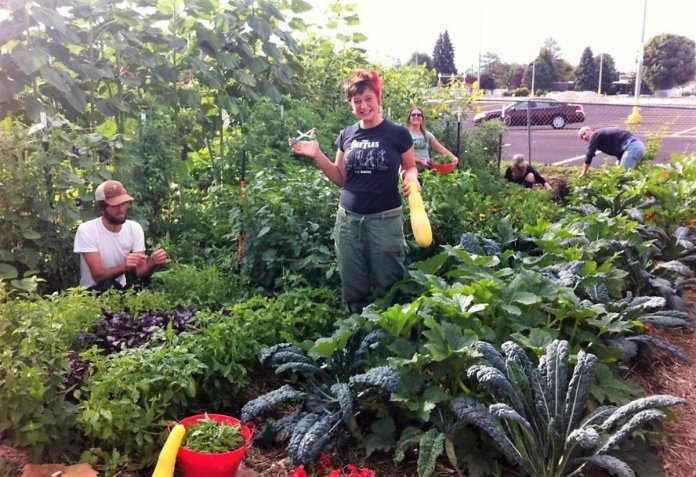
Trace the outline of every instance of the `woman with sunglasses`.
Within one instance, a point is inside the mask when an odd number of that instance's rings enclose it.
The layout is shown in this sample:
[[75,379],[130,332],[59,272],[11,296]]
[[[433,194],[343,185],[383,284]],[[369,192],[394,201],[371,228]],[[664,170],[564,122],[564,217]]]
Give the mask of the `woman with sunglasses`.
[[412,137],[405,127],[383,118],[381,80],[377,72],[357,71],[344,82],[344,91],[358,122],[344,128],[335,142],[338,150],[333,161],[322,152],[315,137],[291,142],[293,152],[313,159],[325,176],[342,189],[334,230],[334,238],[344,301],[351,313],[358,313],[375,299],[385,295],[391,286],[406,276],[405,260],[407,247],[403,230],[402,198],[399,189],[399,177],[402,170],[403,183],[402,188],[404,196],[410,195],[412,187],[418,188]]
[[430,169],[432,165],[432,159],[430,155],[431,148],[435,153],[451,157],[453,163],[458,164],[458,158],[435,138],[433,134],[426,130],[425,123],[425,119],[422,108],[414,107],[409,111],[408,118],[408,128],[413,139],[416,159],[416,164],[419,174],[426,169]]

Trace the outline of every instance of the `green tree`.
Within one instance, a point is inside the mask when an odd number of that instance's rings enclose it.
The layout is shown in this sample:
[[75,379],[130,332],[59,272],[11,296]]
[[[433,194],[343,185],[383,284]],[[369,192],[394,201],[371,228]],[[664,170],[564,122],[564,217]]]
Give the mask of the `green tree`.
[[644,67],[643,78],[653,89],[668,89],[680,85],[693,79],[696,68],[696,46],[695,41],[685,36],[670,34],[661,34],[650,39],[645,46],[643,63]]
[[406,64],[408,66],[422,66],[429,71],[433,69],[433,61],[431,57],[426,53],[414,52],[409,59]]
[[596,62],[590,47],[586,47],[583,52],[579,63],[575,70],[575,89],[578,91],[595,91],[599,84],[599,79]]
[[433,67],[439,74],[446,75],[456,74],[457,72],[454,61],[454,49],[447,30],[440,34],[435,44],[433,52]]
[[553,83],[559,81],[559,75],[554,65],[552,56],[549,50],[542,48],[538,56],[533,63],[529,64],[525,72],[524,79],[524,86],[529,87],[531,92],[532,84],[532,76],[534,76],[534,85],[535,90],[549,90],[553,85]]
[[616,69],[613,57],[609,54],[605,53],[595,56],[595,63],[597,64],[598,72],[601,71],[601,93],[609,95],[615,94],[616,90],[616,85],[612,84],[619,79],[619,75]]
[[[172,108],[175,114],[181,108],[195,108],[200,113],[202,125],[218,132],[223,109],[234,119],[244,118],[244,105],[265,96],[278,100],[284,87],[291,83],[292,72],[287,62],[299,54],[299,46],[290,33],[305,27],[300,17],[292,17],[292,28],[281,9],[285,3],[278,0],[228,3],[212,0],[203,8],[191,8],[182,0],[164,0],[148,11],[137,7],[135,3],[110,0],[79,0],[59,9],[53,0],[39,0],[30,4],[17,0],[10,0],[6,18],[0,25],[0,84],[0,119],[8,115],[19,117],[25,122],[37,122],[41,112],[64,115],[74,122],[93,130],[108,117],[117,122],[119,132],[124,133],[126,118],[139,118],[142,95],[156,95],[159,104]],[[299,13],[312,7],[303,2],[292,2]]]
[[562,57],[562,52],[560,46],[554,38],[550,37],[545,40],[542,50],[547,50],[551,56],[553,65],[556,70],[558,78],[558,81],[574,81],[574,68],[569,62]]

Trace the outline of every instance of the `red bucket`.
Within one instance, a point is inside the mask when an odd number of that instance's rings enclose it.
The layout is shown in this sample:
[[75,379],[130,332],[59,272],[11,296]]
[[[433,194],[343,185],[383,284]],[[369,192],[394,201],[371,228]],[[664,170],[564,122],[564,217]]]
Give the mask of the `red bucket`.
[[456,165],[454,162],[444,164],[434,163],[431,165],[433,171],[439,174],[449,174],[455,169]]
[[[177,460],[183,477],[234,477],[251,441],[253,430],[249,425],[240,425],[243,437],[245,442],[243,446],[230,452],[218,453],[207,453],[192,451],[182,446],[178,449]],[[239,424],[239,420],[229,416],[218,414],[207,414],[209,418],[221,423]],[[179,422],[187,428],[191,424],[206,418],[206,414],[198,414],[184,419]]]

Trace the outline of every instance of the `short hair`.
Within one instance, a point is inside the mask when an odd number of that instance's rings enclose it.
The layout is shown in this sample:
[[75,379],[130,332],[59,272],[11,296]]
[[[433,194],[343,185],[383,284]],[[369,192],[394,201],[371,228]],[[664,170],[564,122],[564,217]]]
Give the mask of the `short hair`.
[[362,93],[368,89],[373,90],[381,104],[381,94],[382,90],[381,79],[379,75],[376,71],[367,72],[363,70],[358,70],[345,80],[343,84],[345,94],[349,101],[355,96]]
[[590,131],[592,131],[592,128],[588,126],[584,126],[580,128],[578,132],[578,137],[582,139],[585,132]]

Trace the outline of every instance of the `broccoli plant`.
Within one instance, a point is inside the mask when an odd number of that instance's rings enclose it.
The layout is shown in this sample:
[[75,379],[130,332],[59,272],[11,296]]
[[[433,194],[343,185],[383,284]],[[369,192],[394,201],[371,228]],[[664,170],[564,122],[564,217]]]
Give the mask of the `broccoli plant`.
[[623,406],[601,406],[584,419],[586,402],[595,379],[597,356],[580,351],[577,356],[577,362],[569,379],[569,345],[567,341],[553,340],[535,369],[522,349],[512,341],[502,344],[505,358],[488,343],[477,342],[476,347],[491,365],[475,365],[469,368],[468,375],[484,384],[496,402],[489,406],[470,397],[459,397],[452,400],[452,408],[460,420],[480,428],[492,437],[504,454],[530,476],[556,477],[579,476],[590,466],[597,466],[622,477],[635,477],[634,472],[626,462],[610,453],[647,422],[667,417],[661,408],[683,403],[683,399],[667,395],[656,395],[635,400]]
[[262,349],[260,363],[276,367],[276,374],[293,374],[300,390],[288,384],[248,402],[242,409],[242,421],[246,422],[279,405],[293,401],[301,403],[292,413],[277,420],[268,422],[261,431],[257,439],[261,441],[275,439],[280,435],[290,435],[287,451],[292,467],[311,464],[319,458],[322,451],[330,445],[337,434],[336,430],[342,423],[358,440],[362,438],[356,418],[362,406],[370,404],[384,392],[397,392],[400,386],[400,379],[395,370],[387,366],[368,368],[367,354],[369,349],[385,338],[386,332],[377,329],[367,335],[362,329],[340,328],[331,338],[317,340],[309,355],[292,344],[285,343]]

